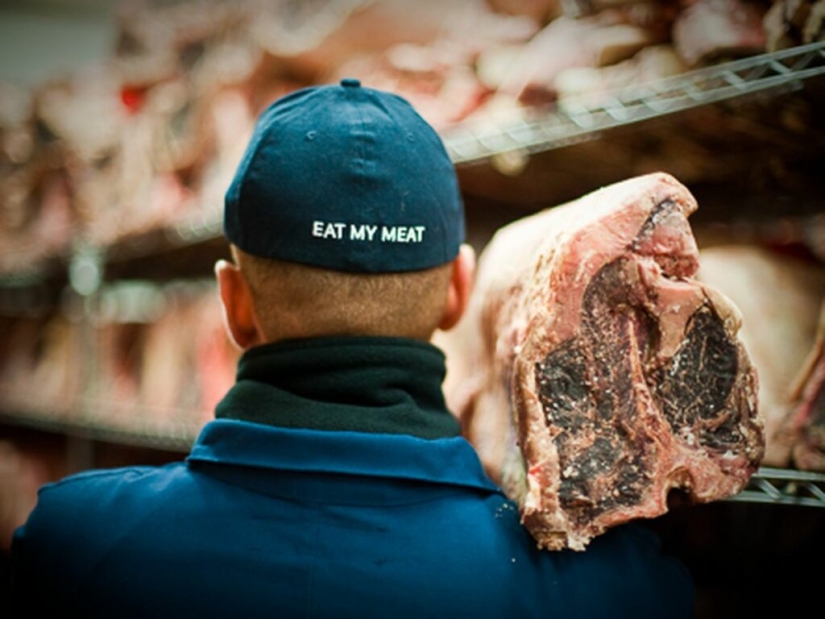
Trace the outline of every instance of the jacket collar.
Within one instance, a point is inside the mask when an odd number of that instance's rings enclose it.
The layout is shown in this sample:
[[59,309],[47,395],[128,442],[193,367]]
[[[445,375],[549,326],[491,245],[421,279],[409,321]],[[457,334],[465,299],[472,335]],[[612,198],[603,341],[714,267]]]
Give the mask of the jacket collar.
[[[334,432],[300,429],[289,429],[239,421],[222,419],[207,423],[187,459],[188,463],[234,484],[253,487],[258,491],[283,493],[293,491],[303,496],[316,491],[319,499],[332,500],[336,497],[329,493],[343,492],[348,500],[353,500],[352,479],[381,478],[471,487],[484,492],[500,492],[496,485],[488,478],[472,446],[462,437],[429,440],[402,434],[378,434],[358,432]],[[330,483],[329,479],[340,480],[342,474],[351,480],[340,489],[338,483]],[[274,476],[265,473],[277,469],[280,475]],[[368,493],[368,485],[360,489]]]
[[216,408],[216,418],[246,421],[285,428],[403,434],[429,439],[457,436],[461,433],[458,421],[447,411],[442,391],[445,368],[444,354],[437,348],[427,343],[403,338],[361,337],[329,337],[267,344],[247,350],[239,361],[237,382]]

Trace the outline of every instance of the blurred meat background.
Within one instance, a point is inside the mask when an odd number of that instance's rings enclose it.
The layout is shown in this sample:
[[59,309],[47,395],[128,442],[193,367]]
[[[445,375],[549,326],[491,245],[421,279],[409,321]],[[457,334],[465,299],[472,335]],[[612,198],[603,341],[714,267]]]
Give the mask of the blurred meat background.
[[688,186],[700,202],[691,222],[702,253],[702,277],[728,295],[743,313],[743,333],[760,375],[760,403],[769,433],[765,470],[790,474],[752,499],[687,509],[650,523],[695,572],[702,617],[738,617],[769,610],[790,613],[802,605],[815,573],[798,567],[825,550],[825,406],[823,350],[825,283],[825,127],[821,112],[825,98],[825,0],[120,0],[23,0],[0,2],[0,545],[7,549],[12,530],[32,508],[40,484],[91,466],[162,462],[183,455],[232,379],[238,352],[226,339],[211,277],[212,264],[227,253],[220,235],[223,194],[258,113],[274,99],[297,88],[349,78],[403,95],[440,131],[456,162],[467,211],[469,241],[481,250],[499,225],[575,198],[603,185],[651,171],[668,171]]

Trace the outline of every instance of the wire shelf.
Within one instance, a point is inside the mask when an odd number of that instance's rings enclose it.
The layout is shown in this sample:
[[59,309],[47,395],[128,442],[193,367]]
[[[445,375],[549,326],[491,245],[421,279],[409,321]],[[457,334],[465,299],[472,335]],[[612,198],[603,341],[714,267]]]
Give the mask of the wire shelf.
[[48,414],[10,414],[0,413],[0,423],[45,432],[61,434],[98,441],[124,445],[185,453],[189,451],[202,426],[194,422],[154,422],[135,423],[133,427],[118,427],[113,424],[75,420],[64,420]]
[[732,501],[791,505],[815,507],[825,507],[825,473],[810,472],[791,469],[784,469],[765,467],[760,467],[743,491],[728,500]]
[[777,89],[800,89],[804,80],[825,74],[825,42],[818,42],[696,70],[668,78],[602,93],[597,98],[585,99],[577,103],[562,103],[563,108],[538,118],[492,127],[479,128],[460,123],[442,132],[448,153],[456,165],[477,163],[513,151],[528,154],[549,150],[577,142],[597,138],[602,131],[710,104]]
[[[11,414],[0,413],[0,424],[6,424],[50,432],[54,432],[107,442],[184,452],[189,450],[206,421],[185,420],[175,421],[141,420],[141,415],[136,414],[133,423],[122,426],[100,420],[65,419],[42,411],[29,410],[25,413]],[[816,507],[825,508],[825,473],[766,467],[760,467],[753,476],[744,490],[725,500],[739,502]]]
[[[689,109],[763,92],[803,88],[803,81],[825,74],[825,41],[750,57],[693,71],[676,76],[603,93],[596,101],[562,102],[563,109],[540,117],[492,126],[480,127],[462,123],[444,129],[441,134],[450,157],[456,165],[467,165],[509,156],[519,159],[531,154],[597,138],[605,130],[664,116]],[[209,204],[200,214],[160,232],[170,247],[186,246],[220,237],[222,224],[219,209]],[[59,264],[34,267],[25,273],[0,273],[0,288],[12,288],[40,282],[54,270],[60,268]],[[156,247],[152,242],[144,244],[150,249],[134,249],[135,243],[115,242],[111,247],[103,248],[110,260],[110,254],[138,257]]]

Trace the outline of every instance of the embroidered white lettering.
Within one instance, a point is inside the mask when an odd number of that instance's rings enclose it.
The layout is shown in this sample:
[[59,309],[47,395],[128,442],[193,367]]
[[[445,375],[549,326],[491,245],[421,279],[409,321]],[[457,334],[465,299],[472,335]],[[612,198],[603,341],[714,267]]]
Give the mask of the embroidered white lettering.
[[396,227],[392,227],[382,226],[381,241],[383,242],[396,242]]
[[360,225],[350,224],[350,240],[358,240],[363,241],[367,240],[372,241],[377,230],[377,226],[373,225],[361,224]]
[[350,224],[338,222],[327,222],[320,220],[313,220],[311,232],[313,237],[337,240],[342,240],[346,238],[353,241],[371,241],[378,240],[391,243],[418,243],[423,242],[423,237],[426,227],[422,225],[414,226],[381,226],[380,236],[376,235],[380,226],[368,224]]
[[357,226],[351,223],[350,228],[350,240],[360,240],[362,241],[366,239],[366,226],[362,224],[362,225]]
[[409,243],[419,243],[423,241],[423,235],[426,229],[426,226],[382,226],[381,242]]
[[347,224],[341,223],[327,223],[324,229],[323,234],[323,238],[327,239],[327,238],[339,240],[343,238],[343,232]]

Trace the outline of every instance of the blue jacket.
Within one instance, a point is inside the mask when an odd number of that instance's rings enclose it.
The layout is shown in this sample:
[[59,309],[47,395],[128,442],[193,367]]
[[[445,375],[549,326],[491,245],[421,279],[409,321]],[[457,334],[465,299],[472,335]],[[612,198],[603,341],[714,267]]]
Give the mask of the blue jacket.
[[[448,413],[427,407],[438,401],[444,360],[433,346],[402,340],[363,340],[359,339],[268,345],[247,353],[240,363],[238,383],[218,409],[218,419],[206,425],[185,461],[160,467],[134,467],[84,472],[43,488],[29,521],[16,532],[13,547],[13,589],[26,616],[40,610],[85,617],[360,617],[576,617],[692,617],[693,586],[682,564],[662,555],[651,531],[637,526],[621,526],[595,539],[585,552],[539,550],[519,521],[518,510],[486,476],[472,447],[456,433]],[[354,412],[368,401],[385,414],[361,419]],[[358,393],[363,383],[373,385],[369,395],[343,401],[341,393]],[[326,378],[312,381],[305,366],[318,368]],[[317,420],[295,427],[314,410],[320,410]],[[342,417],[337,419],[332,401],[339,401]],[[255,421],[239,418],[244,408]],[[383,427],[377,420],[385,418],[396,420]]]

